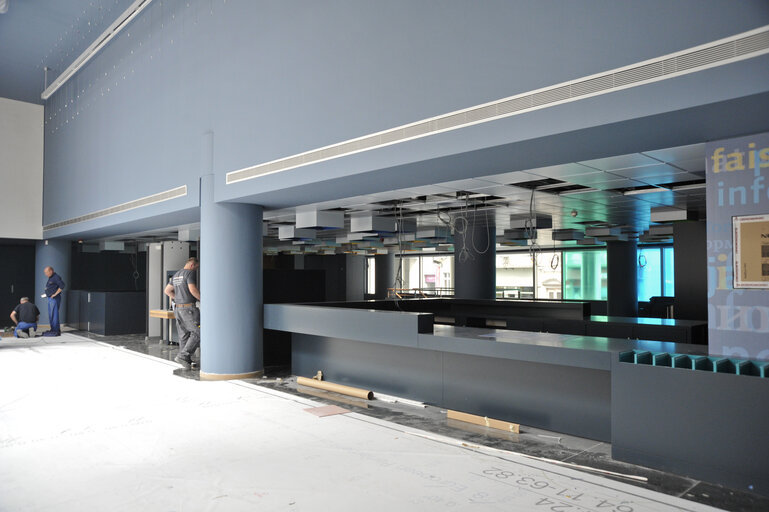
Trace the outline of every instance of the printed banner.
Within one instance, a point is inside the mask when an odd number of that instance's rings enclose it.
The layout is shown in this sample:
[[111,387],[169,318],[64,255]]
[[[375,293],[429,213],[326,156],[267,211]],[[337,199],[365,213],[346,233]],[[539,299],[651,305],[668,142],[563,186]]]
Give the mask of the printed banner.
[[762,238],[769,216],[769,133],[756,135],[706,144],[708,257],[708,302],[709,348],[712,354],[769,360],[769,288],[769,280],[761,277],[768,263],[769,238]]

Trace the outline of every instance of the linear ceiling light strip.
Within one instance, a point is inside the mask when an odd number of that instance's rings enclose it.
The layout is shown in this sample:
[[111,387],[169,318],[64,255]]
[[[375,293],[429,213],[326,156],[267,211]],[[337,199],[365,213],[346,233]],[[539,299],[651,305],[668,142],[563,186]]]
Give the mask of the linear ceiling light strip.
[[151,0],[137,0],[116,19],[81,55],[76,58],[64,72],[46,88],[41,95],[42,100],[46,100],[52,95],[72,77],[112,39],[124,28],[143,10],[153,1]]
[[187,186],[184,185],[179,187],[128,202],[81,216],[63,221],[44,226],[42,230],[50,230],[103,217],[114,214],[121,213],[137,208],[154,204],[185,196],[187,195]]
[[491,102],[313,150],[227,173],[226,183],[231,184],[266,175],[431,135],[498,119],[671,78],[755,57],[769,53],[769,25],[678,52],[616,69]]

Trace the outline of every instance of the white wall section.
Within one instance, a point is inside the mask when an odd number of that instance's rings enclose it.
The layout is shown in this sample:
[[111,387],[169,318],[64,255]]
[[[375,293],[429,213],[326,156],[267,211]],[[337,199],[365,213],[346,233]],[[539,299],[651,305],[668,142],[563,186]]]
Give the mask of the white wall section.
[[42,239],[43,144],[43,106],[24,102],[0,98],[0,238]]

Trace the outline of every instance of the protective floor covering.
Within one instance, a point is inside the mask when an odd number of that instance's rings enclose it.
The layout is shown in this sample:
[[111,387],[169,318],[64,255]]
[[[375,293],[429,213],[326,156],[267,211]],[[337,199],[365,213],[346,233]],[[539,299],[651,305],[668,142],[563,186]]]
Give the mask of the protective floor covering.
[[175,377],[171,371],[179,365],[71,335],[58,338],[0,342],[0,511],[176,511],[475,510],[515,510],[620,512],[717,510],[710,507],[502,451],[476,446],[353,413],[317,417],[304,409],[322,404],[238,381],[203,382]]

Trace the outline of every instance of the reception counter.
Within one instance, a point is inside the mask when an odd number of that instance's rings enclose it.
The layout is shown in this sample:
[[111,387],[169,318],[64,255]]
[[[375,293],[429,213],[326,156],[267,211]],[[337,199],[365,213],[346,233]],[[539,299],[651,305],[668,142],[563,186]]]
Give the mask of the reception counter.
[[[707,346],[682,343],[435,324],[433,313],[369,309],[320,305],[268,304],[264,306],[264,328],[291,333],[292,374],[310,376],[320,370],[329,381],[411,399],[454,410],[612,443],[614,458],[738,487],[752,485],[755,492],[769,493],[769,462],[766,457],[755,457],[749,466],[740,463],[740,457],[755,450],[766,452],[769,442],[763,437],[719,436],[720,444],[712,447],[712,438],[727,424],[731,432],[756,432],[769,427],[765,406],[769,401],[769,365],[707,356]],[[691,448],[701,446],[693,457]],[[725,418],[720,411],[732,411]]]
[[433,314],[319,305],[269,304],[264,307],[265,328],[292,333],[292,371],[298,375],[312,375],[321,369],[330,381],[365,387],[462,411],[605,441],[611,438],[611,376],[612,358],[621,352],[634,349],[701,353],[701,348],[693,345],[587,336],[433,324]]

